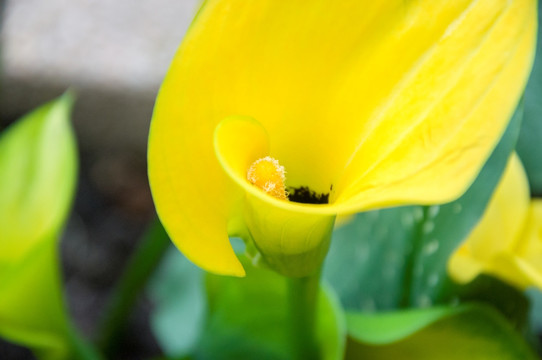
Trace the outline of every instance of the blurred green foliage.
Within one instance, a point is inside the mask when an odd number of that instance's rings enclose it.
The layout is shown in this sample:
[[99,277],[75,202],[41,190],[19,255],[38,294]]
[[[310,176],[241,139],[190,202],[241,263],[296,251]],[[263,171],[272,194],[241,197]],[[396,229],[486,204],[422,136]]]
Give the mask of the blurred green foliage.
[[[247,276],[243,278],[226,277],[207,274],[205,290],[197,284],[203,273],[174,249],[174,253],[168,254],[168,260],[161,266],[149,290],[152,297],[162,299],[158,302],[153,318],[153,330],[167,355],[173,358],[190,355],[197,359],[242,359],[246,358],[269,359],[292,359],[291,337],[289,327],[287,304],[287,279],[269,270],[254,267],[246,258],[242,257],[243,265],[247,271]],[[327,286],[323,286],[320,292],[316,336],[325,359],[342,359],[345,345],[345,325],[342,309],[334,294]],[[204,310],[195,302],[200,300],[205,291],[208,305]],[[166,283],[170,285],[166,295],[165,288],[160,285]],[[166,321],[167,316],[178,321]],[[174,344],[175,334],[180,344]]]
[[450,360],[465,359],[526,360],[538,358],[521,337],[500,314],[487,306],[475,305],[465,305],[454,307],[439,307],[404,311],[400,312],[369,315],[357,313],[348,315],[348,325],[350,337],[346,359],[360,359],[364,358],[377,360],[398,359],[417,359],[424,360],[437,359]]
[[0,336],[29,347],[42,359],[60,359],[68,357],[73,338],[63,301],[57,250],[58,242],[72,202],[76,183],[78,158],[75,138],[70,122],[70,115],[74,98],[69,92],[58,99],[43,106],[27,115],[2,133],[0,137],[0,223]]

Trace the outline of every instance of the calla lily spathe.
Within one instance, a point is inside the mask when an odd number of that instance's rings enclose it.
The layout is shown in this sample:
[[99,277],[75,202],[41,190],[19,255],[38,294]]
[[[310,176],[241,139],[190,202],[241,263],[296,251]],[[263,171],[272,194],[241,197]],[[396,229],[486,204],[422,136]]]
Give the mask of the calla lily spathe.
[[[445,202],[460,196],[472,182],[502,134],[522,92],[532,63],[536,25],[536,0],[375,1],[279,1],[209,0],[204,3],[175,57],[158,96],[151,125],[148,159],[152,192],[160,219],[178,248],[196,264],[214,273],[242,276],[244,271],[228,240],[228,235],[241,235],[256,247],[266,262],[283,274],[300,277],[314,271],[325,255],[335,216],[381,207],[413,203],[428,204]],[[291,189],[303,187],[329,198],[328,204],[306,204],[275,199],[249,184],[245,175],[251,163],[269,154],[286,168],[286,185]]]
[[468,238],[452,256],[448,265],[449,272],[454,279],[461,283],[468,283],[481,273],[493,275],[513,285],[523,289],[534,285],[542,290],[542,200],[531,200],[527,178],[518,156],[514,154],[510,159],[504,174],[490,201],[482,218]]

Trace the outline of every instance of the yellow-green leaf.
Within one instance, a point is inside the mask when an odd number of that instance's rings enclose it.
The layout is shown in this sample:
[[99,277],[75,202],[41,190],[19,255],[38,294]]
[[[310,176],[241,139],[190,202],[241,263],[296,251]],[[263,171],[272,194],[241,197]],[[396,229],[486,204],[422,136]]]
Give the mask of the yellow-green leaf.
[[526,343],[497,312],[488,307],[479,305],[466,305],[458,307],[440,307],[370,315],[352,313],[347,315],[347,320],[350,338],[347,347],[346,359],[360,359],[365,358],[374,360],[407,359],[428,360],[432,359],[455,360],[459,359],[488,360],[515,360],[519,359],[536,360],[536,356]]
[[6,130],[0,137],[0,336],[32,348],[40,358],[47,359],[65,358],[68,353],[70,331],[65,312],[59,275],[59,262],[57,254],[57,242],[70,207],[75,189],[77,169],[77,152],[74,134],[70,122],[70,114],[74,98],[68,93],[57,100],[45,105],[30,113]]

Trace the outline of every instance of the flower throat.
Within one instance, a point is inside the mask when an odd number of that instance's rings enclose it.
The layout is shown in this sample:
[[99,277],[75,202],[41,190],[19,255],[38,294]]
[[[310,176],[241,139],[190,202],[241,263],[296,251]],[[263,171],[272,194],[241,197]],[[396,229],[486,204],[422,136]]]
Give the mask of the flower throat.
[[247,172],[247,178],[250,183],[259,188],[266,193],[281,200],[288,200],[294,202],[310,204],[327,204],[329,201],[329,193],[316,193],[306,186],[294,187],[286,187],[285,182],[285,171],[284,167],[280,165],[279,161],[267,155],[266,157],[256,160],[249,168]]

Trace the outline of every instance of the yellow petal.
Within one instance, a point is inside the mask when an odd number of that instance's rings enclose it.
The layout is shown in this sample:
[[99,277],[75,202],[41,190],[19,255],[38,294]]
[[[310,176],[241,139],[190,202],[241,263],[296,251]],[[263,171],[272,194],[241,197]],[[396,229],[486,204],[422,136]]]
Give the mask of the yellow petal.
[[471,282],[473,280],[484,271],[484,263],[480,261],[470,253],[467,246],[461,246],[451,257],[448,262],[448,272],[455,281],[463,284]]
[[529,285],[534,285],[542,289],[542,200],[538,199],[532,201],[530,205],[529,212],[525,226],[524,231],[521,236],[521,242],[518,242],[516,250],[517,255],[522,261],[524,263],[523,268],[527,268],[526,272],[531,280]]
[[[149,178],[157,212],[169,235],[181,252],[197,265],[209,271],[220,274],[239,276],[244,276],[245,272],[229,242],[227,229],[231,205],[234,201],[234,196],[228,189],[227,180],[221,169],[217,169],[211,137],[207,148],[197,143],[204,140],[198,136],[199,128],[178,122],[179,127],[184,124],[184,131],[193,135],[175,139],[168,136],[168,127],[174,134],[177,130],[174,122],[164,128],[154,125],[151,129],[148,159]],[[160,108],[156,107],[154,116],[160,116]],[[162,98],[175,93],[166,93]],[[205,154],[212,151],[213,155]]]
[[513,111],[525,82],[533,56],[536,17],[535,0],[375,1],[278,1],[210,0],[205,2],[172,63],[157,100],[149,139],[149,178],[160,218],[177,246],[192,260],[208,270],[225,274],[243,274],[226,236],[227,219],[236,215],[235,205],[244,190],[226,177],[213,153],[212,138],[217,123],[230,116],[248,116],[262,123],[273,146],[268,155],[279,160],[288,172],[287,186],[307,186],[317,193],[328,193],[333,185],[330,205],[302,207],[306,213],[330,215],[410,202],[427,203],[449,200],[460,195],[473,179],[495,145]]
[[534,286],[542,289],[542,273],[539,265],[530,263],[524,259],[511,253],[507,253],[494,257],[489,264],[487,264],[485,272],[493,275],[523,290],[529,287]]
[[465,11],[453,20],[452,24],[403,76],[386,103],[375,109],[375,113],[364,123],[367,128],[341,179],[346,190],[338,189],[337,201],[364,207],[384,206],[400,203],[438,203],[456,199],[471,183],[502,132],[522,90],[533,52],[536,23],[534,1],[494,2],[478,1],[471,3]]
[[510,158],[504,173],[480,221],[466,240],[451,258],[447,268],[454,279],[460,282],[469,282],[477,275],[482,272],[490,273],[501,277],[508,272],[517,273],[515,262],[512,258],[516,256],[516,248],[521,240],[529,209],[530,198],[528,182],[523,168],[518,156],[514,153]]

